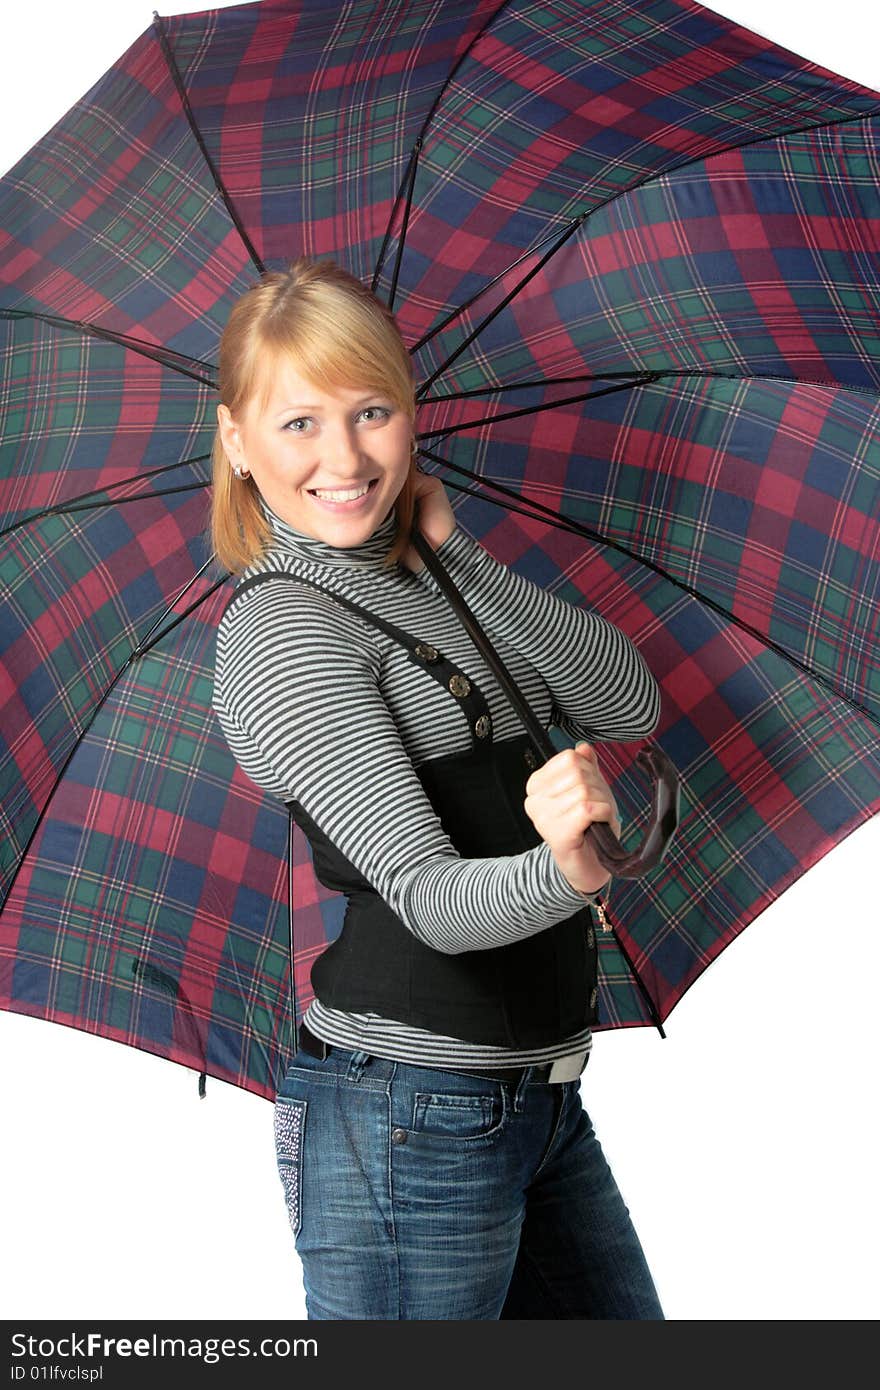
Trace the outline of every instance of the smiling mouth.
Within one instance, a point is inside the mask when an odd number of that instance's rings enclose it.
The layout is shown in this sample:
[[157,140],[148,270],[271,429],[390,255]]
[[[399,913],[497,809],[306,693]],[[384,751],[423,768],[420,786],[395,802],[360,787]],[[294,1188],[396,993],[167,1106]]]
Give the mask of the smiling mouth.
[[364,484],[344,489],[306,489],[310,494],[321,500],[343,502],[357,499],[364,495],[376,486],[380,479],[374,478]]

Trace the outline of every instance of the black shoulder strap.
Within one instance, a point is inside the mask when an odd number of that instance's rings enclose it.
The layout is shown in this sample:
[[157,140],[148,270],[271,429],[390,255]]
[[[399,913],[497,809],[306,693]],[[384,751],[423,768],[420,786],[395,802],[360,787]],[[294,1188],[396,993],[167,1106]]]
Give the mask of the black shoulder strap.
[[347,608],[369,624],[381,630],[404,647],[413,663],[424,669],[450,694],[459,702],[467,718],[473,749],[490,744],[492,735],[492,721],[487,701],[475,681],[447,659],[435,645],[416,638],[402,628],[313,579],[284,570],[267,570],[246,579],[237,587],[226,606],[227,609],[237,597],[248,589],[271,579],[282,578],[317,589]]
[[[440,591],[446,598],[489,667],[532,741],[541,761],[546,761],[557,751],[551,738],[534,712],[436,553],[414,520],[409,538]],[[428,645],[418,643],[407,633],[382,619],[376,617],[334,592],[330,596],[358,612],[369,621],[384,628],[386,632],[407,647],[415,660],[425,660],[416,654],[416,647]],[[257,575],[243,582],[236,590],[233,598],[250,585],[263,579],[265,575]],[[488,718],[488,709],[483,699],[483,709]],[[277,570],[273,575],[290,573]],[[301,579],[290,574],[290,578]]]
[[343,605],[366,621],[382,630],[389,636],[412,652],[419,645],[418,640],[403,629],[349,599],[345,596],[313,579],[285,570],[266,570],[248,578],[238,585],[226,606],[228,608],[238,596],[260,583],[270,579],[284,578],[309,586],[326,594],[335,601]]
[[532,741],[536,751],[543,761],[549,760],[557,751],[552,740],[521,691],[433,548],[415,521],[410,530],[410,540],[440,590],[444,594],[489,667]]

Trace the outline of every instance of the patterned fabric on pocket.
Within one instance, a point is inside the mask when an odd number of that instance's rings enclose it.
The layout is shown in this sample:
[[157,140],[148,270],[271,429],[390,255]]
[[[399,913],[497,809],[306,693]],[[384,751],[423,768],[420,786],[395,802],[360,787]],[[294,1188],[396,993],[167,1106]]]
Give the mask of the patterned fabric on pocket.
[[274,1118],[275,1146],[279,1172],[284,1190],[290,1224],[294,1237],[298,1235],[302,1219],[302,1159],[307,1103],[307,1099],[296,1099],[279,1096],[275,1101]]

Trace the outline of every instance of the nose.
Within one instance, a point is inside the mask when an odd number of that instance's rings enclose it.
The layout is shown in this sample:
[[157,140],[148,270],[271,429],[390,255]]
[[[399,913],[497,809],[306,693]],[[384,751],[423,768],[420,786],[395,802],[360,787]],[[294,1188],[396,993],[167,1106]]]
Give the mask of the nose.
[[362,452],[360,438],[354,425],[343,421],[329,437],[329,451],[328,460],[344,481],[347,474],[357,477],[362,470]]

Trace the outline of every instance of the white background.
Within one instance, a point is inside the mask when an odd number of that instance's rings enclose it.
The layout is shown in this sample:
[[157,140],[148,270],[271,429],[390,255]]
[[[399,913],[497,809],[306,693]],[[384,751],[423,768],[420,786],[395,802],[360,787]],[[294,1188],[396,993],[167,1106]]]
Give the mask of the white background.
[[[636,1223],[669,1319],[870,1319],[880,1313],[874,1254],[878,1240],[876,1029],[878,982],[877,906],[880,818],[875,818],[808,872],[713,964],[667,1020],[665,1042],[650,1028],[598,1034],[581,1093]],[[206,1100],[198,1099],[196,1073],[142,1052],[57,1025],[3,1012],[0,1017],[2,1263],[0,1305],[6,1318],[304,1318],[301,1280],[275,1163],[271,1103],[208,1077]],[[5,6],[1,32],[6,59],[0,93],[0,169],[6,170],[80,97],[152,21],[151,0],[41,0],[40,4]],[[880,49],[875,0],[725,0],[713,8],[830,69],[880,91]]]

